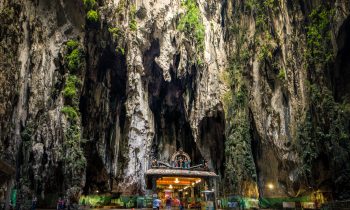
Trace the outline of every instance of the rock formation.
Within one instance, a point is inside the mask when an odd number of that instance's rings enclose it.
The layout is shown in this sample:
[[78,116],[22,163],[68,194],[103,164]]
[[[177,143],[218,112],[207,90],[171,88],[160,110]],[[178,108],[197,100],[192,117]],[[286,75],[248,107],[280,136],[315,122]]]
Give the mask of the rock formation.
[[[37,0],[33,1],[5,0],[0,3],[0,157],[16,166],[17,170],[16,180],[22,193],[36,193],[43,197],[62,193],[74,197],[97,190],[119,192],[125,194],[145,194],[144,173],[153,157],[166,161],[180,146],[197,162],[207,158],[210,167],[220,175],[219,194],[239,194],[247,196],[277,196],[293,197],[305,194],[317,189],[324,189],[333,192],[336,199],[350,197],[349,132],[349,52],[350,4],[340,0],[329,1],[313,0],[302,1],[252,0],[248,1],[178,0],[108,0],[104,1],[86,0]],[[266,187],[269,182],[279,187],[273,194]]]

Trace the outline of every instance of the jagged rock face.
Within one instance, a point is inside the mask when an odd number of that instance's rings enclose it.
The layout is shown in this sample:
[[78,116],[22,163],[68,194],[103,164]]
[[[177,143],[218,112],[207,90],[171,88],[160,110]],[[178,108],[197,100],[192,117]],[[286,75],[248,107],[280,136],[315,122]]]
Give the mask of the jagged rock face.
[[[235,174],[225,174],[225,165],[231,156],[224,157],[224,144],[230,133],[241,128],[229,126],[233,120],[229,113],[224,111],[224,95],[228,93],[235,97],[238,84],[226,84],[224,77],[232,64],[244,66],[242,78],[248,90],[247,101],[240,114],[244,114],[250,136],[244,149],[252,163],[257,176],[253,178],[242,177],[240,192],[230,192],[254,196],[296,196],[308,190],[307,178],[300,176],[299,170],[304,160],[293,146],[298,140],[298,127],[308,113],[311,101],[306,81],[314,79],[305,66],[308,62],[304,56],[308,38],[305,25],[312,10],[318,7],[319,1],[296,2],[292,1],[275,2],[276,8],[263,23],[259,22],[259,11],[244,1],[219,1],[190,0],[186,2],[166,0],[162,1],[142,1],[110,0],[97,2],[98,18],[96,22],[85,17],[87,8],[81,0],[31,1],[18,0],[0,2],[0,88],[0,156],[13,162],[17,159],[23,191],[39,193],[43,196],[52,193],[66,193],[74,197],[83,191],[89,193],[97,189],[102,192],[112,190],[126,194],[145,193],[145,184],[142,178],[151,158],[156,157],[167,162],[174,152],[181,147],[198,163],[202,158],[209,160],[209,166],[222,176],[239,176]],[[344,102],[349,89],[348,81],[349,67],[347,47],[349,43],[349,5],[345,2],[337,1],[330,4],[335,13],[332,34],[335,58],[334,71],[325,77],[332,88],[337,102]],[[330,181],[331,171],[321,155],[313,163],[313,171],[322,170],[316,182]],[[68,40],[75,40],[82,55],[76,72],[71,69]],[[75,92],[77,103],[70,101],[66,94],[68,79],[73,73],[78,79]],[[237,64],[232,58],[238,51],[236,46],[243,46],[247,53],[244,64]],[[181,24],[190,10],[200,20],[192,24],[189,30]],[[78,118],[73,121],[65,108],[74,104]],[[272,195],[266,188],[266,184],[272,182],[281,187]],[[67,160],[64,156],[71,153],[79,155],[83,150],[84,158]],[[72,143],[67,136],[73,127],[76,131],[75,136],[80,140]],[[238,162],[234,167],[245,170],[246,165]],[[261,33],[259,24],[267,24],[267,30]],[[268,8],[266,1],[253,1]],[[239,43],[239,38],[243,33],[245,42]],[[80,162],[79,168],[71,163]],[[339,146],[343,150],[348,146]]]
[[[127,4],[123,1],[108,1],[98,5],[99,17],[98,23],[87,22],[84,30],[84,7],[81,1],[49,1],[25,2],[19,1],[12,3],[6,1],[2,3],[2,14],[10,8],[11,13],[8,18],[4,19],[1,38],[8,48],[13,54],[13,59],[2,58],[3,69],[1,73],[1,86],[6,88],[2,89],[1,110],[2,118],[1,151],[7,151],[10,160],[20,159],[23,189],[43,194],[73,190],[85,185],[84,191],[88,193],[96,189],[107,191],[111,189],[130,194],[144,191],[145,184],[142,178],[152,156],[167,160],[178,148],[183,147],[199,162],[203,157],[209,160],[212,168],[222,169],[223,156],[217,156],[215,151],[223,149],[223,140],[224,117],[219,95],[224,87],[219,78],[220,73],[225,70],[226,62],[220,17],[221,4],[214,2],[198,3],[205,31],[203,43],[205,51],[197,57],[192,55],[196,50],[195,42],[186,34],[177,29],[177,23],[186,10],[179,1],[163,1],[155,3],[151,1],[138,1]],[[79,147],[84,150],[87,163],[86,176],[81,173],[78,183],[68,179],[67,165],[64,158],[66,133],[71,124],[63,112],[67,100],[63,93],[70,73],[67,67],[66,41],[77,40],[83,45],[84,57],[80,75],[82,87],[78,89],[81,121],[77,124],[81,130],[82,142]],[[117,38],[110,29],[117,27],[124,32]],[[211,132],[204,132],[211,120],[216,123]],[[131,18],[136,19],[138,28],[131,30],[130,24]],[[196,64],[196,59],[202,59],[201,65]],[[131,10],[135,10],[136,16],[132,17]],[[15,139],[14,143],[10,143],[9,139]],[[114,50],[119,47],[123,52]],[[8,124],[13,119],[12,127]]]
[[[118,185],[122,192],[126,189],[134,190],[133,186],[137,183],[137,188],[144,186],[144,181],[139,179],[143,174],[148,164],[151,153],[157,157],[168,161],[171,155],[181,146],[195,157],[203,157],[211,160],[212,167],[221,168],[222,156],[216,157],[216,148],[222,148],[223,142],[223,130],[215,134],[214,139],[206,138],[207,133],[201,133],[200,124],[204,117],[216,117],[222,113],[220,98],[220,92],[224,87],[219,78],[220,73],[225,69],[226,61],[220,24],[221,18],[220,14],[221,4],[214,2],[199,3],[199,8],[202,13],[201,18],[205,27],[205,37],[204,42],[205,50],[203,54],[203,65],[197,67],[191,60],[196,59],[193,55],[196,50],[193,40],[177,29],[177,24],[184,9],[180,1],[163,1],[155,3],[151,1],[136,1],[133,6],[136,10],[137,30],[133,31],[127,28],[125,39],[127,46],[126,62],[128,71],[127,82],[126,116],[129,122],[127,153],[128,162],[123,170],[124,181]],[[111,3],[106,4],[117,8],[119,4]],[[126,20],[120,24],[127,25],[130,20]],[[206,7],[216,8],[206,12]],[[223,128],[223,120],[218,124]],[[152,142],[155,148],[151,151]],[[208,147],[212,148],[208,153]]]
[[[325,189],[330,190],[335,180],[333,175],[337,173],[336,166],[332,166],[331,160],[334,155],[330,154],[325,155],[320,152],[313,164],[311,178],[307,178],[301,173],[305,160],[301,155],[309,152],[305,144],[299,152],[294,147],[299,143],[301,125],[314,102],[310,92],[310,83],[319,84],[326,87],[332,79],[328,74],[319,73],[314,80],[316,72],[334,72],[335,76],[346,75],[347,64],[343,60],[348,54],[343,51],[349,37],[345,38],[345,29],[349,13],[349,4],[342,1],[334,1],[326,3],[319,1],[305,1],[301,2],[289,1],[254,1],[250,5],[243,1],[227,1],[225,13],[227,41],[232,43],[228,48],[228,52],[232,54],[240,52],[235,46],[242,44],[250,55],[244,68],[243,75],[247,82],[248,95],[249,101],[248,105],[252,132],[252,152],[257,173],[256,181],[258,186],[260,196],[297,196],[313,189]],[[331,52],[333,47],[334,54],[338,54],[338,61],[322,66],[322,62],[310,67],[310,59],[306,56],[310,47],[310,41],[313,37],[310,27],[314,24],[313,13],[324,7],[328,7],[332,9],[334,16],[331,25],[331,41],[333,45],[326,49]],[[341,79],[336,82],[333,78],[335,88],[334,95],[340,94],[342,87],[348,91],[346,79]],[[245,31],[242,39],[243,43],[236,37],[241,35],[229,27]],[[314,148],[322,148],[326,154],[327,149],[322,146],[325,142],[320,142],[310,146]],[[270,182],[278,187],[272,192],[267,187]],[[341,158],[349,158],[349,154],[345,152]],[[243,193],[249,194],[250,189],[242,189]],[[312,43],[312,45],[322,45],[325,43]],[[333,117],[331,124],[337,121]],[[344,151],[349,145],[343,145]],[[321,78],[327,78],[320,83]],[[316,119],[318,113],[313,113]],[[327,42],[325,36],[322,41]],[[314,28],[321,28],[320,25]],[[314,118],[313,123],[317,122]]]

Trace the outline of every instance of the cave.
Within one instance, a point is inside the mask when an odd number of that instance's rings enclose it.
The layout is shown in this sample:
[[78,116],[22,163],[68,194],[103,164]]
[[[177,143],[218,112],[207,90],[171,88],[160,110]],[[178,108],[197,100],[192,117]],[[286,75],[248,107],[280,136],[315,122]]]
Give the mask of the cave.
[[341,102],[345,101],[349,102],[350,84],[350,27],[350,18],[348,17],[341,26],[338,34],[336,39],[338,47],[338,51],[336,55],[335,64],[334,69],[331,69],[331,76],[332,80],[333,92],[335,95],[335,100]]
[[[190,126],[185,108],[185,95],[186,90],[193,91],[195,84],[196,68],[192,66],[189,74],[189,70],[185,76],[179,79],[176,75],[176,69],[178,65],[179,55],[176,55],[170,64],[171,68],[171,81],[165,81],[162,74],[162,70],[157,64],[154,59],[160,54],[159,44],[159,40],[152,40],[150,49],[144,53],[143,61],[145,69],[147,73],[143,78],[145,85],[147,85],[149,94],[149,106],[154,115],[155,127],[155,135],[152,143],[151,156],[158,159],[163,160],[168,162],[172,154],[181,148],[187,153],[189,154],[194,164],[202,163],[203,157],[196,143]],[[191,104],[194,99],[194,92],[189,92],[187,96]]]

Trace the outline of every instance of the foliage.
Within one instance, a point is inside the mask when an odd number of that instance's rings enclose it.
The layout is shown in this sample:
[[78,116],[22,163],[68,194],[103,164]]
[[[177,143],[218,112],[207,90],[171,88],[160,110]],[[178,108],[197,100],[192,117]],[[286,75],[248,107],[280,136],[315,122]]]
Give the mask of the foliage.
[[77,77],[74,75],[69,75],[67,79],[66,84],[63,91],[64,96],[68,98],[72,98],[76,97],[77,93],[77,89],[76,85],[79,83]]
[[333,58],[333,54],[330,46],[331,35],[330,26],[331,21],[333,18],[334,12],[325,8],[321,6],[313,10],[309,16],[309,24],[306,28],[307,34],[307,44],[306,59],[308,63],[312,66],[316,64],[322,65],[328,62]]
[[65,56],[67,61],[68,69],[72,72],[76,72],[81,66],[81,62],[83,55],[80,49],[79,48],[79,43],[75,40],[70,40],[66,43],[67,51],[67,55]]
[[181,3],[186,9],[186,13],[182,16],[179,22],[178,27],[179,30],[184,32],[191,37],[194,37],[197,47],[197,53],[198,53],[204,50],[205,29],[201,19],[201,13],[197,5],[195,0],[185,0]]
[[132,5],[130,10],[129,19],[130,17],[129,27],[131,30],[132,31],[136,31],[137,29],[136,14],[136,5]]
[[285,69],[281,68],[283,69],[279,69],[279,72],[277,76],[280,80],[285,80],[286,76],[286,72]]
[[96,0],[83,0],[84,6],[87,10],[89,10],[93,9],[96,5]]
[[64,106],[61,110],[61,112],[65,114],[68,118],[68,119],[73,120],[77,119],[78,115],[78,114],[75,108],[74,108],[70,106]]
[[320,158],[326,158],[327,162],[332,170],[332,182],[339,186],[343,185],[347,186],[348,181],[342,179],[344,171],[350,171],[350,165],[348,161],[350,157],[350,126],[350,105],[347,101],[339,102],[335,101],[332,91],[327,85],[328,75],[325,74],[329,68],[329,64],[333,57],[331,39],[331,29],[333,18],[333,10],[326,8],[326,3],[322,3],[319,7],[313,10],[309,16],[308,24],[306,28],[307,36],[307,48],[305,53],[306,65],[308,72],[307,90],[309,98],[309,106],[306,114],[297,127],[297,137],[294,143],[296,150],[301,158],[299,172],[307,178],[311,186],[315,187],[320,183],[315,183],[315,178],[313,176],[318,169],[317,166]]
[[231,193],[242,193],[242,188],[241,184],[245,181],[256,181],[256,174],[255,165],[251,149],[251,141],[252,137],[250,131],[250,124],[248,104],[248,90],[244,73],[250,57],[250,52],[247,45],[246,28],[239,28],[238,25],[232,25],[231,29],[236,32],[234,35],[236,45],[231,57],[230,66],[224,78],[226,84],[230,87],[230,91],[224,96],[224,103],[226,119],[226,128],[225,155],[226,159],[225,168],[225,177],[227,184],[227,190]]
[[99,19],[99,15],[97,11],[95,10],[89,10],[87,14],[87,16],[86,16],[88,21],[93,23],[98,22]]
[[80,66],[81,58],[80,50],[79,49],[75,49],[67,56],[68,64],[68,69],[72,71],[76,71],[79,67]]
[[121,28],[115,27],[111,28],[108,28],[108,31],[112,34],[113,38],[116,38],[114,39],[118,38],[118,36],[121,30],[119,29]]
[[118,53],[122,53],[120,54],[125,55],[125,49],[122,47],[118,46],[116,49],[117,54]]
[[75,40],[68,40],[66,44],[67,47],[69,51],[71,51],[77,48],[78,48],[79,44],[80,43]]

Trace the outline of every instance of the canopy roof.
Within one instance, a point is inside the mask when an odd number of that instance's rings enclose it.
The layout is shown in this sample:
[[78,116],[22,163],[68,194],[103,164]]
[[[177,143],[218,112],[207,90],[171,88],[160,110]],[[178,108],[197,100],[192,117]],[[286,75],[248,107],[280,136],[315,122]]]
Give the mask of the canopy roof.
[[180,176],[195,177],[219,177],[213,172],[209,171],[191,170],[174,169],[164,168],[152,168],[148,170],[147,170],[145,174],[147,176],[177,176],[182,177]]

